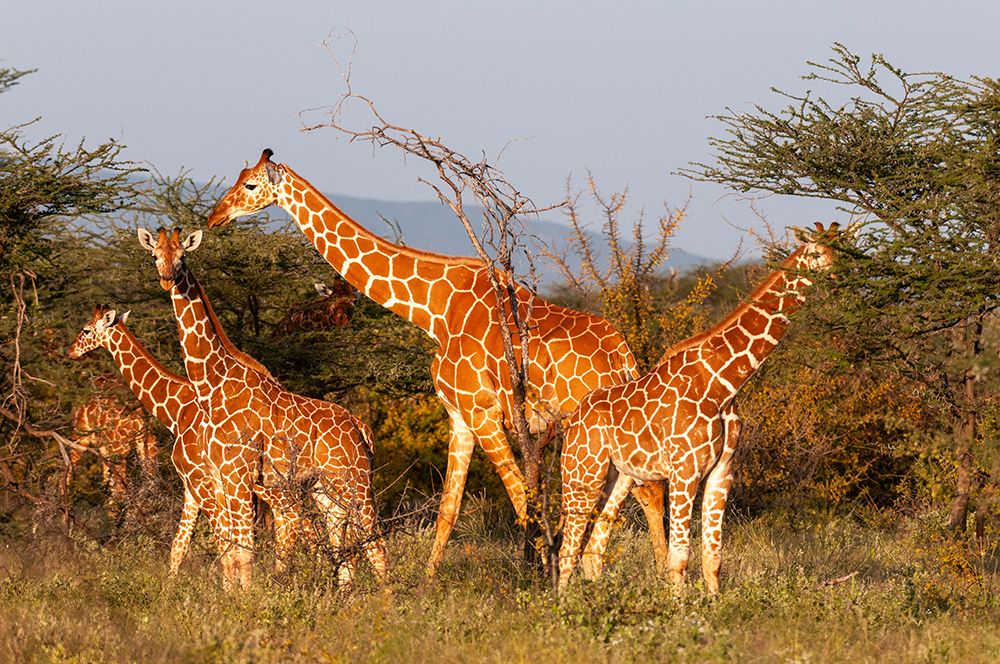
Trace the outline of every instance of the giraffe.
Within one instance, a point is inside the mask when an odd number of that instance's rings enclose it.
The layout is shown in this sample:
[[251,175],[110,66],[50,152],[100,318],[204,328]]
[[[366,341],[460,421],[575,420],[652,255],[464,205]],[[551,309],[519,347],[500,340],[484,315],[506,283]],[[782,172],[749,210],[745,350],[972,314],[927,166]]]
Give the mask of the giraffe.
[[[142,414],[133,406],[113,396],[97,394],[74,410],[72,416],[75,442],[84,447],[97,451],[100,458],[103,481],[110,491],[109,511],[111,515],[124,504],[128,494],[127,469],[127,456],[135,449],[142,472],[147,477],[153,477],[156,473],[158,448],[156,438]],[[76,448],[69,450],[69,461],[65,477],[67,485],[84,452]]]
[[350,321],[358,294],[346,281],[337,278],[332,288],[323,283],[315,283],[314,287],[319,298],[293,308],[276,325],[271,334],[271,338],[280,338],[293,332],[325,329],[347,326]]
[[[168,428],[175,437],[171,459],[184,487],[183,509],[170,552],[170,573],[175,576],[187,552],[199,513],[203,509],[216,532],[214,483],[208,471],[203,439],[204,416],[193,387],[187,379],[169,371],[146,349],[125,325],[129,312],[117,317],[116,310],[97,305],[90,318],[69,348],[68,356],[75,359],[101,346],[109,351],[128,385],[147,411]],[[216,538],[222,552],[222,540]]]
[[568,421],[562,455],[563,540],[559,557],[559,586],[564,588],[575,566],[590,520],[599,511],[584,557],[595,556],[589,568],[590,575],[599,574],[613,523],[624,498],[635,483],[656,480],[669,480],[670,529],[668,567],[671,582],[682,585],[688,561],[690,519],[697,490],[704,479],[702,514],[702,573],[709,593],[718,592],[721,561],[721,525],[732,476],[732,459],[739,439],[741,422],[735,403],[738,392],[780,342],[789,326],[788,315],[804,302],[804,291],[812,283],[807,273],[828,269],[834,260],[831,245],[841,233],[836,222],[826,229],[818,222],[815,231],[795,229],[800,246],[731,314],[707,332],[687,339],[670,348],[651,371],[635,380],[591,392]]
[[[182,513],[171,547],[169,568],[171,576],[176,575],[188,551],[199,513],[204,511],[212,527],[220,554],[224,553],[226,543],[218,535],[215,491],[207,460],[203,437],[204,417],[197,395],[189,380],[168,370],[146,349],[125,324],[130,312],[126,312],[119,317],[114,309],[99,305],[69,348],[68,357],[77,359],[99,347],[108,350],[133,393],[147,411],[171,431],[175,437],[171,460],[184,488]],[[285,570],[290,543],[279,540],[277,545],[276,572]],[[257,493],[268,503],[276,499],[265,492]],[[294,509],[291,518],[300,521]],[[276,533],[276,537],[280,537],[288,534]]]
[[[224,587],[250,586],[253,549],[252,493],[255,489],[267,496],[275,510],[275,528],[285,533],[282,541],[289,541],[296,525],[288,512],[295,499],[289,480],[314,480],[310,494],[326,518],[327,534],[333,549],[347,553],[357,545],[363,550],[380,581],[385,580],[387,570],[384,539],[378,533],[374,494],[371,485],[371,433],[367,426],[338,405],[290,393],[281,386],[260,363],[231,346],[201,286],[183,259],[201,243],[202,231],[196,231],[181,242],[179,228],[170,233],[160,228],[158,239],[141,227],[138,231],[140,244],[153,255],[162,289],[170,291],[188,377],[206,415],[205,440],[216,483],[219,527],[226,539],[235,543],[222,558]],[[337,576],[346,588],[353,579],[353,563],[348,559],[342,562]]]
[[[432,380],[450,418],[449,456],[427,573],[434,576],[458,516],[471,457],[477,442],[497,469],[520,520],[526,515],[525,483],[506,438],[505,429],[512,426],[513,396],[500,333],[500,311],[489,278],[490,267],[479,259],[440,255],[391,243],[355,222],[289,166],[271,162],[272,150],[265,149],[255,167],[245,169],[209,215],[210,229],[275,204],[287,211],[319,252],[344,279],[371,299],[424,330],[439,345],[431,366]],[[571,413],[590,390],[629,380],[637,375],[636,363],[622,336],[605,319],[550,304],[516,284],[517,301],[524,316],[531,301],[527,413],[531,430],[537,434]],[[663,528],[663,483],[647,483],[636,494],[645,512],[658,561],[666,561],[666,538]],[[515,353],[520,355],[520,342],[515,335]]]

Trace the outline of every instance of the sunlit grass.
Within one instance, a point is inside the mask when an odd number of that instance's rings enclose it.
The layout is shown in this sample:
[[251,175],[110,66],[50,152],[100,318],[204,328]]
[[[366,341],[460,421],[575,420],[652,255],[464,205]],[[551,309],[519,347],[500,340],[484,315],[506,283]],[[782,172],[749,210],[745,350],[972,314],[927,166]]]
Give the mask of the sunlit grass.
[[5,541],[0,546],[0,659],[11,661],[256,661],[488,661],[577,662],[600,661],[996,661],[1000,658],[997,553],[982,554],[972,545],[955,545],[926,521],[911,521],[889,532],[838,519],[795,524],[764,518],[728,523],[722,594],[714,598],[703,593],[695,558],[687,587],[678,594],[655,577],[647,534],[625,526],[614,540],[607,576],[596,584],[579,580],[557,599],[543,583],[519,572],[516,530],[474,502],[465,526],[451,544],[438,579],[426,581],[422,572],[433,536],[429,528],[391,536],[392,592],[379,591],[365,572],[351,595],[336,590],[332,567],[300,551],[290,574],[278,579],[271,574],[266,544],[258,562],[253,589],[227,594],[219,589],[215,568],[204,542],[176,580],[166,576],[166,551],[162,543],[135,536],[111,546],[67,544],[54,539]]

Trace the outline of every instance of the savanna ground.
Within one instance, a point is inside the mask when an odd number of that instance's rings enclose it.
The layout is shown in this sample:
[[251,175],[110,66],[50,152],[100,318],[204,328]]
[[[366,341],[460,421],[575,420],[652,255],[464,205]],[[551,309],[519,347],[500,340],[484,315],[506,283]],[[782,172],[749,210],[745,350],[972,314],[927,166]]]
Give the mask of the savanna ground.
[[278,578],[270,572],[269,543],[264,535],[253,588],[240,592],[222,592],[208,537],[202,532],[177,579],[167,577],[168,538],[151,533],[103,542],[72,542],[53,534],[4,541],[0,547],[0,659],[19,662],[190,661],[276,662],[299,661],[750,661],[801,662],[864,661],[992,662],[1000,659],[1000,609],[995,598],[1000,578],[1000,555],[992,532],[985,547],[958,543],[940,529],[941,515],[879,520],[829,516],[730,518],[726,528],[723,590],[717,598],[707,595],[697,577],[697,551],[687,585],[679,594],[655,576],[649,539],[632,513],[613,541],[609,571],[599,582],[578,581],[558,598],[543,581],[520,571],[518,532],[507,513],[486,500],[471,499],[437,580],[428,581],[422,573],[434,532],[428,526],[399,529],[391,535],[392,579],[389,591],[376,589],[366,570],[351,594],[336,590],[332,565],[300,550],[290,573]]

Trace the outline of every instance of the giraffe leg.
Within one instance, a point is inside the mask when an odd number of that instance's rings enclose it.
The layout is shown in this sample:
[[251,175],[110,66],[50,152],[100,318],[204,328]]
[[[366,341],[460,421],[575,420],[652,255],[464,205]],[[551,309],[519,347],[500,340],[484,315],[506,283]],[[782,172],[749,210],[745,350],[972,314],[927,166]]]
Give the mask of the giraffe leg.
[[603,571],[603,563],[612,530],[619,511],[624,501],[635,484],[635,479],[620,472],[601,512],[596,521],[588,543],[583,555],[584,563],[590,557],[590,564],[584,564],[584,571],[588,578],[593,579],[599,578]]
[[252,567],[254,548],[252,487],[249,479],[250,473],[246,472],[245,461],[237,459],[236,463],[224,463],[221,468],[223,478],[227,478],[224,499],[227,521],[226,535],[228,540],[226,550],[223,556],[223,571],[226,585],[230,588],[234,587],[249,588],[252,578]]
[[652,544],[655,562],[657,570],[662,572],[666,569],[668,553],[665,525],[664,510],[666,483],[662,481],[651,481],[638,484],[633,488],[632,493],[644,511]]
[[[127,469],[125,457],[116,455],[103,463],[104,479],[108,483],[110,490],[110,497],[109,514],[113,511],[119,511],[125,507],[127,492],[126,481],[127,483]],[[114,518],[113,514],[110,515]]]
[[700,475],[693,473],[688,477],[677,474],[671,479],[670,494],[670,524],[668,562],[667,566],[670,580],[675,586],[683,586],[685,574],[688,563],[690,548],[690,523],[693,504],[700,480]]
[[388,578],[388,566],[385,540],[380,531],[374,495],[370,481],[370,474],[368,474],[368,481],[363,482],[358,488],[362,501],[359,511],[359,532],[362,548],[367,559],[372,567],[375,577],[379,584],[384,584]]
[[733,480],[732,461],[741,431],[741,421],[734,404],[722,414],[725,432],[725,446],[716,465],[708,475],[703,493],[702,520],[702,572],[708,591],[713,594],[717,593],[719,588],[719,575],[721,564],[722,534],[722,523],[728,495]]
[[562,542],[558,556],[559,574],[558,588],[562,591],[567,585],[581,554],[588,525],[602,496],[604,481],[602,474],[584,474],[575,472],[577,465],[568,463],[563,459],[562,500]]
[[458,517],[469,465],[475,446],[475,440],[471,431],[457,413],[449,408],[449,413],[451,426],[450,431],[449,454],[442,497],[436,522],[435,539],[426,570],[427,575],[433,577],[442,559],[445,547]]
[[[339,587],[344,590],[349,590],[353,584],[354,570],[353,555],[346,549],[345,544],[348,540],[350,511],[347,503],[343,498],[343,492],[335,490],[331,491],[320,482],[313,491],[314,500],[325,517],[329,545],[338,559],[339,566],[337,571]],[[339,500],[333,496],[340,496]]]
[[145,432],[141,437],[141,447],[138,451],[140,466],[143,473],[146,477],[152,478],[156,476],[157,468],[157,459],[158,449],[157,440],[154,434],[143,427]]
[[275,574],[281,574],[288,570],[288,561],[295,544],[296,536],[301,519],[293,499],[283,490],[272,487],[267,487],[258,483],[254,486],[254,491],[272,510],[275,544]]
[[527,513],[526,483],[508,442],[507,436],[502,425],[502,414],[499,408],[491,408],[485,411],[480,411],[473,415],[472,429],[482,448],[497,470],[513,505],[518,518],[523,522]]
[[178,572],[181,564],[187,553],[200,509],[199,502],[190,488],[185,486],[183,507],[176,534],[172,543],[170,555],[170,575],[175,577]]
[[371,532],[363,546],[365,555],[373,569],[374,574],[379,584],[385,584],[388,579],[388,563],[386,549],[386,542],[383,536],[376,531]]

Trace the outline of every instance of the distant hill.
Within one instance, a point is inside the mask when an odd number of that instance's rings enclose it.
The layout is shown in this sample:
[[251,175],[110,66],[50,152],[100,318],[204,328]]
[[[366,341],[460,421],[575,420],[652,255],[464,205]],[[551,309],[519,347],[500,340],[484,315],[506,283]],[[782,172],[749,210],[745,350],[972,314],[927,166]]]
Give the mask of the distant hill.
[[[475,252],[463,228],[451,211],[434,201],[416,202],[398,202],[359,198],[340,195],[328,195],[330,199],[365,227],[382,236],[394,239],[395,231],[382,217],[398,224],[403,243],[412,247],[445,254],[474,256]],[[528,239],[542,286],[559,282],[559,275],[551,261],[540,255],[537,249],[538,240],[555,249],[566,248],[571,231],[568,225],[543,219],[525,223],[525,234],[536,237]],[[681,272],[702,265],[710,264],[715,261],[676,248],[671,250],[663,269],[673,268]],[[599,259],[602,268],[607,266],[608,254],[606,246],[597,233],[591,233],[595,249],[601,251]],[[469,208],[470,219],[478,226],[482,218],[479,209]]]

